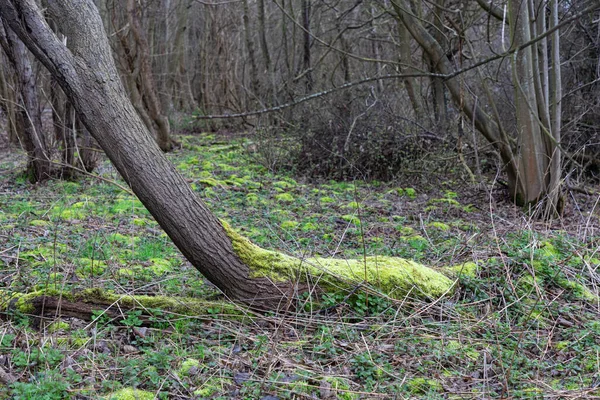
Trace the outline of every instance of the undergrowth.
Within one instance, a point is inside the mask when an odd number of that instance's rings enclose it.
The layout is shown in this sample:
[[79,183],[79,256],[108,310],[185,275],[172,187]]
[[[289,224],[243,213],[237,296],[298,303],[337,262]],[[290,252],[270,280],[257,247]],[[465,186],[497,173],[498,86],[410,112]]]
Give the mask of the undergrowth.
[[[475,262],[477,269],[458,272],[455,294],[427,303],[408,297],[402,301],[389,300],[357,287],[348,292],[325,293],[318,303],[305,296],[304,309],[288,315],[259,315],[242,308],[232,315],[216,305],[201,317],[141,307],[112,314],[98,309],[89,320],[57,315],[34,318],[13,307],[0,314],[0,398],[29,399],[149,398],[170,399],[321,399],[564,398],[600,398],[600,333],[597,268],[600,264],[598,225],[591,215],[582,226],[534,228],[524,216],[490,198],[488,205],[463,194],[455,181],[427,193],[404,182],[396,184],[324,181],[312,184],[290,175],[277,175],[252,161],[247,140],[224,141],[212,135],[182,137],[183,149],[169,156],[212,210],[260,246],[305,256],[364,257],[374,255],[399,256],[438,266]],[[105,181],[87,177],[75,182],[54,181],[31,187],[20,174],[22,164],[1,164],[0,255],[0,304],[12,295],[48,289],[73,293],[96,287],[119,294],[185,297],[222,301],[222,295],[184,260],[140,202],[108,181],[119,179],[108,163],[99,168]]]

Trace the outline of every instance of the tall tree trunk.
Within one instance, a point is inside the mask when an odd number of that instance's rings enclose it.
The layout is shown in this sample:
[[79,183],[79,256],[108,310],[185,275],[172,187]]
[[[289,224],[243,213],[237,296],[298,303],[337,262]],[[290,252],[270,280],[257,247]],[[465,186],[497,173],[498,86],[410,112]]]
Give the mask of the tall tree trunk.
[[128,0],[127,5],[127,14],[131,30],[136,43],[140,71],[139,80],[145,104],[150,117],[156,125],[157,129],[156,134],[156,139],[159,146],[163,151],[170,151],[174,147],[170,137],[170,125],[167,117],[163,115],[153,77],[150,59],[150,47],[147,40],[146,35],[140,23],[139,10],[135,0]]
[[[513,62],[513,82],[515,86],[516,120],[517,131],[516,136],[518,143],[514,150],[510,138],[489,116],[468,97],[457,83],[458,78],[446,80],[446,85],[454,101],[490,143],[496,147],[504,163],[507,174],[510,194],[517,205],[530,206],[540,203],[543,207],[537,209],[552,210],[542,216],[549,218],[560,212],[562,205],[560,190],[560,161],[559,146],[560,132],[552,130],[542,122],[544,117],[538,110],[551,108],[553,112],[553,121],[557,121],[560,104],[560,65],[557,52],[552,54],[557,63],[552,79],[553,105],[545,103],[541,81],[536,83],[536,71],[539,63],[535,64],[531,46],[515,51],[532,39],[528,1],[512,0],[509,3],[509,25],[511,30],[512,48],[515,52],[511,55]],[[407,0],[398,0],[392,3],[398,17],[421,47],[435,63],[438,72],[447,75],[454,71],[441,46],[410,10],[410,6]],[[542,19],[545,12],[543,7],[539,12]],[[556,36],[556,45],[558,50],[559,42]],[[552,123],[559,129],[560,123]]]
[[269,98],[266,102],[267,105],[274,103],[274,96],[273,92],[274,86],[272,82],[273,76],[271,57],[267,41],[266,22],[265,0],[258,0],[258,30],[259,40],[264,66],[264,72],[266,79],[264,80],[265,84],[265,98]]
[[175,31],[175,37],[172,50],[175,54],[175,63],[169,63],[173,82],[171,91],[171,95],[177,103],[179,110],[191,112],[196,106],[192,91],[190,79],[188,72],[187,61],[187,39],[189,16],[189,9],[191,6],[190,0],[186,2],[182,2],[176,6],[176,13],[177,19]]
[[[398,20],[397,25],[399,40],[399,45],[400,61],[402,64],[401,71],[411,73],[416,70],[413,66],[412,54],[410,42],[410,34],[405,24]],[[406,77],[404,80],[404,86],[407,94],[411,102],[415,115],[416,121],[423,121],[424,117],[422,101],[417,89],[418,85],[416,79],[411,77]]]
[[46,140],[42,129],[41,112],[38,98],[37,87],[30,56],[23,42],[16,36],[12,30],[0,26],[0,44],[8,58],[15,73],[17,84],[17,95],[20,106],[17,115],[18,120],[17,125],[22,129],[18,129],[19,139],[29,157],[27,169],[27,173],[31,182],[38,182],[43,181],[51,177],[51,162],[49,158]]
[[303,33],[303,65],[303,73],[305,73],[305,82],[306,92],[312,91],[314,83],[313,80],[313,75],[311,69],[311,51],[310,28],[310,0],[301,0],[301,10]]
[[[437,127],[440,132],[446,132],[448,129],[448,114],[446,98],[445,94],[446,90],[442,78],[435,76],[431,78],[432,84],[433,110],[434,109],[435,120]],[[434,39],[445,49],[444,43],[445,39],[443,32],[444,26],[444,0],[436,0],[433,10],[433,27],[434,25],[433,35]],[[434,65],[431,65],[431,72],[435,72],[438,68]]]
[[249,7],[248,0],[243,0],[243,17],[242,15],[244,30],[244,34],[246,49],[248,53],[250,80],[251,89],[254,96],[260,96],[259,89],[260,89],[260,85],[258,77],[258,71],[256,63],[256,59],[253,40],[252,39],[252,31],[250,25],[250,11]]
[[0,61],[0,95],[1,97],[0,106],[5,114],[6,115],[8,136],[9,143],[17,145],[19,144],[17,121],[17,113],[15,109],[16,99],[13,80],[14,74],[11,67],[4,63],[4,57]]
[[[561,62],[560,55],[560,30],[556,29],[550,37],[551,41],[551,66],[550,77],[551,87],[549,100],[550,104],[550,119],[551,137],[546,139],[547,148],[546,151],[551,157],[550,165],[549,169],[550,177],[549,187],[546,189],[548,197],[548,203],[546,209],[546,213],[562,213],[564,206],[564,200],[561,191],[562,167],[562,156],[559,145],[562,139],[562,99],[563,95],[562,88]],[[558,0],[550,0],[550,9],[551,7],[549,29],[553,29],[558,26],[559,22]]]
[[[548,71],[549,67],[547,39],[544,38],[533,46],[529,46],[515,52],[512,60],[515,94],[516,118],[519,142],[517,186],[522,190],[515,192],[515,200],[517,204],[525,205],[548,204],[553,214],[560,211],[560,191],[558,187],[560,180],[560,154],[556,139],[560,139],[560,132],[554,132],[550,119],[550,85]],[[516,50],[520,46],[530,41],[534,34],[540,35],[548,31],[545,22],[546,6],[537,1],[510,0],[509,5],[509,16],[512,48]],[[554,68],[553,97],[558,103],[561,95],[556,96],[556,89],[560,90],[560,61]],[[553,107],[555,122],[557,108]],[[539,212],[544,212],[544,207],[538,207]],[[552,175],[558,173],[558,177]]]
[[65,178],[71,178],[73,171],[69,166],[74,166],[75,146],[75,112],[72,106],[63,94],[57,83],[53,81],[50,88],[50,95],[52,107],[52,115],[55,138],[60,147],[62,164],[63,162],[62,175]]

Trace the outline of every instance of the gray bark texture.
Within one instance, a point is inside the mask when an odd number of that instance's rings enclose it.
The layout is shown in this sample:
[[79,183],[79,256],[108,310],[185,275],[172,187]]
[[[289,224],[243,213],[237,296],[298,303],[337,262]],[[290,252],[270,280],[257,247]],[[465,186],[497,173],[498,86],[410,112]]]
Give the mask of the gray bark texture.
[[286,298],[288,287],[277,286],[266,279],[251,279],[249,268],[234,252],[231,241],[220,222],[207,208],[192,190],[159,148],[129,100],[117,72],[100,16],[92,0],[49,0],[46,9],[67,39],[68,47],[59,41],[47,24],[35,0],[0,0],[0,17],[20,38],[56,79],[76,110],[81,120],[141,201],[189,261],[209,280],[231,298],[264,309],[277,309]]
[[16,116],[17,133],[19,141],[28,155],[27,173],[31,182],[40,182],[50,178],[52,174],[47,145],[42,129],[42,121],[35,76],[29,54],[24,44],[10,29],[5,29],[0,23],[0,44],[10,63],[15,76],[16,85],[15,93],[20,105],[17,109]]

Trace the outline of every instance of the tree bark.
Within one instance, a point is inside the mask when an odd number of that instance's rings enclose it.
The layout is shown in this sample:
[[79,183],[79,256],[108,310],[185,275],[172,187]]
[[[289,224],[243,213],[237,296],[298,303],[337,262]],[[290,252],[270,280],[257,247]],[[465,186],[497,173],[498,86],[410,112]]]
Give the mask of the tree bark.
[[250,86],[254,96],[260,96],[259,92],[260,86],[258,76],[258,71],[256,63],[256,59],[255,55],[254,44],[252,40],[250,24],[250,11],[249,7],[248,0],[243,0],[243,15],[242,17],[244,29],[244,35],[246,47],[248,54],[249,67],[250,79]]
[[131,30],[136,44],[140,70],[139,79],[142,93],[149,115],[157,126],[156,137],[159,147],[164,151],[170,151],[173,147],[170,136],[170,125],[168,119],[163,115],[158,97],[157,92],[152,73],[152,69],[149,57],[150,49],[145,33],[141,25],[135,0],[128,0],[127,5],[127,14]]
[[[560,157],[550,122],[550,90],[547,40],[545,38],[534,45],[513,53],[513,81],[515,88],[516,117],[520,150],[517,155],[518,177],[522,191],[515,193],[515,203],[522,205],[534,205],[545,201],[553,210],[552,215],[558,211],[560,195],[558,185],[560,181],[560,162],[558,171],[550,165],[556,154]],[[517,48],[537,36],[546,32],[545,11],[546,6],[537,1],[510,0],[509,5],[509,16],[512,48]],[[532,12],[537,12],[535,22],[531,22]],[[546,213],[542,206],[538,212]],[[553,66],[560,69],[560,64]],[[558,177],[551,175],[558,172]],[[559,73],[556,77],[560,80],[560,71]]]
[[[440,77],[432,76],[431,81],[432,99],[435,123],[439,132],[448,132],[448,112],[445,91],[446,93],[444,82]],[[445,4],[444,0],[436,0],[433,6],[433,37],[446,53],[448,51],[443,32],[444,26],[444,14]],[[428,57],[429,61],[430,71],[434,74],[437,70],[436,61]]]
[[5,114],[6,115],[7,123],[8,139],[10,144],[18,145],[19,142],[16,111],[15,106],[16,102],[15,91],[11,88],[15,86],[13,82],[14,71],[12,71],[11,67],[4,63],[5,58],[0,55],[2,58],[0,61],[0,95],[2,99],[0,106]]
[[305,73],[305,84],[306,92],[308,93],[312,91],[314,83],[311,68],[310,22],[310,0],[301,0],[301,10],[303,33],[303,56],[302,60],[303,69],[302,73]]
[[[5,29],[0,24],[0,43],[11,64],[17,83],[16,95],[19,99],[20,106],[16,114],[19,140],[29,157],[27,169],[27,173],[31,182],[41,182],[51,177],[51,164],[48,154],[48,149],[42,128],[41,115],[36,82],[30,57],[24,44],[10,29]],[[8,25],[5,20],[4,25]]]
[[[397,25],[399,40],[399,45],[400,61],[402,64],[401,71],[415,72],[414,71],[410,42],[410,34],[404,23],[398,20]],[[420,95],[418,95],[418,87],[416,79],[411,77],[408,77],[403,80],[405,89],[411,103],[417,121],[423,121],[424,119],[423,107]]]

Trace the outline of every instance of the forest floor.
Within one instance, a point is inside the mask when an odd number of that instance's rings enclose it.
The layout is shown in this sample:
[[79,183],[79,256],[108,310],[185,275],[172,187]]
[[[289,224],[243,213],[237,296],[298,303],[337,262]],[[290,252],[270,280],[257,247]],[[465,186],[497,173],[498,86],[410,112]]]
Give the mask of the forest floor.
[[[600,232],[598,197],[579,195],[570,198],[565,218],[551,224],[536,223],[511,204],[502,186],[490,184],[475,187],[447,177],[432,185],[417,185],[408,178],[395,183],[322,181],[310,182],[281,171],[274,173],[260,164],[251,141],[243,138],[224,138],[213,135],[181,136],[182,148],[169,156],[210,209],[260,246],[300,256],[316,255],[354,258],[381,255],[409,258],[435,268],[475,261],[477,269],[457,278],[455,292],[429,302],[409,297],[399,302],[357,288],[352,292],[326,293],[319,301],[306,299],[305,309],[288,315],[258,314],[230,303],[189,265],[138,200],[115,183],[124,184],[109,163],[104,161],[92,177],[30,185],[23,175],[24,155],[0,150],[0,399],[134,399],[373,399],[600,398],[600,300],[599,296]],[[65,298],[90,288],[117,296],[110,306],[91,310],[87,318],[52,309],[41,317],[31,316],[18,300],[47,293]],[[134,304],[141,295],[176,299],[177,311]],[[202,315],[187,303],[192,298],[207,302]]]

